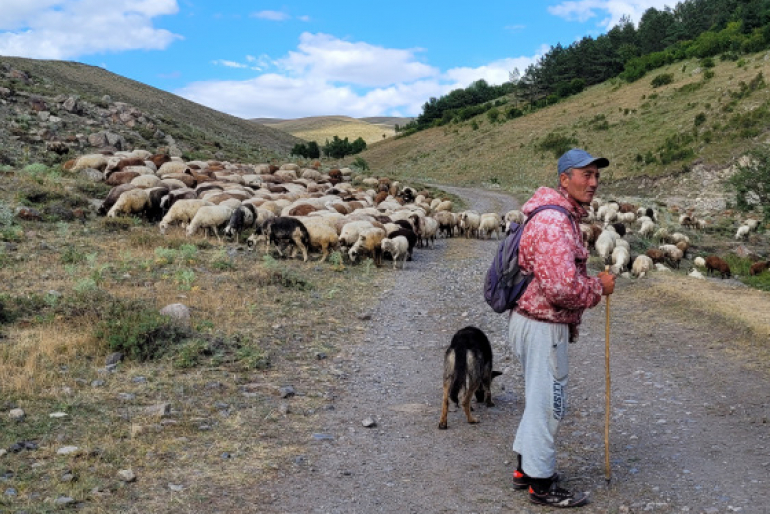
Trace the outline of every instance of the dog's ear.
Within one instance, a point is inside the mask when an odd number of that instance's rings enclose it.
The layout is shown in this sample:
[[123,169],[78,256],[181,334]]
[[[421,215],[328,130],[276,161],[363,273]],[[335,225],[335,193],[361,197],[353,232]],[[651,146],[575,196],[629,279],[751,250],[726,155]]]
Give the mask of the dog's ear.
[[501,371],[497,371],[493,370],[492,373],[492,378],[494,378],[503,374]]

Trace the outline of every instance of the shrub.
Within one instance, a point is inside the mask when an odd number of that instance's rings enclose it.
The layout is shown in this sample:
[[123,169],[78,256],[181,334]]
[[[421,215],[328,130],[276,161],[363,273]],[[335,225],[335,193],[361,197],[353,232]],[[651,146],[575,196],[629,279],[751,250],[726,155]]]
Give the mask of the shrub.
[[487,116],[490,122],[491,123],[495,123],[499,120],[500,116],[500,112],[499,111],[495,106],[487,111]]
[[674,78],[672,73],[664,73],[654,77],[652,81],[651,80],[651,85],[655,88],[665,85],[673,83]]
[[506,115],[508,119],[512,119],[523,116],[523,111],[520,109],[515,107],[511,107],[507,110]]
[[700,113],[696,115],[694,119],[694,124],[696,128],[704,123],[705,123],[707,117],[705,113]]
[[111,351],[121,352],[128,357],[140,361],[154,360],[166,354],[170,349],[184,340],[189,335],[189,331],[166,316],[161,315],[155,308],[148,307],[145,301],[112,299],[108,304],[103,306],[104,312],[95,328],[95,336],[101,341],[107,344]]
[[738,171],[729,179],[729,183],[736,193],[736,207],[740,210],[748,210],[758,205],[770,205],[770,151],[763,146],[759,146],[749,152],[750,162],[745,165],[738,165]]
[[700,60],[700,65],[704,68],[711,68],[715,67],[715,63],[712,57],[706,57]]
[[576,138],[555,132],[551,132],[544,137],[541,141],[536,144],[535,148],[542,152],[551,152],[557,159],[565,152],[578,145],[578,142]]
[[366,171],[370,169],[370,168],[367,161],[363,158],[359,156],[358,156],[352,161],[352,165],[357,167],[363,171]]

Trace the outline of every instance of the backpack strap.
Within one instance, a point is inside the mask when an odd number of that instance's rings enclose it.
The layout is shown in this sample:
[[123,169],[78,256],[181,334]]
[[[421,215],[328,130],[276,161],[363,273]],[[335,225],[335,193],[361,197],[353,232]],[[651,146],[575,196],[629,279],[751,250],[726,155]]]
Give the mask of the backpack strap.
[[579,233],[576,228],[573,218],[572,214],[565,208],[561,206],[555,205],[542,205],[533,210],[528,216],[524,224],[528,223],[535,215],[544,210],[551,209],[556,210],[561,212],[567,216],[573,229],[577,233]]

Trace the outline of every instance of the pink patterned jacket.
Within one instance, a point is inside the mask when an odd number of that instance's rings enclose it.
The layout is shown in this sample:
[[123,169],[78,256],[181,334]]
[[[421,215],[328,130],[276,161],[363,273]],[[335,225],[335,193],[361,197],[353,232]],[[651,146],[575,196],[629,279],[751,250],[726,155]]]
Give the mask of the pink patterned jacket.
[[541,321],[570,324],[575,329],[579,324],[584,310],[600,303],[603,288],[599,279],[587,275],[586,263],[589,253],[583,246],[582,235],[578,226],[579,221],[585,214],[583,207],[567,196],[566,191],[540,187],[521,209],[524,214],[528,214],[541,205],[558,205],[573,213],[574,219],[568,219],[563,213],[553,209],[541,211],[525,227],[520,244],[519,257],[520,266],[527,273],[534,272],[535,276],[520,299],[516,311],[524,316]]

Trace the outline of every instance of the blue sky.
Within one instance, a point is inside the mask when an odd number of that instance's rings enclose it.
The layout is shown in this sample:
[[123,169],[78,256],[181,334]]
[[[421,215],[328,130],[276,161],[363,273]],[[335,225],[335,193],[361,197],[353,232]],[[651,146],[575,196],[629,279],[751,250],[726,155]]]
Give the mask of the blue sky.
[[522,72],[558,42],[566,46],[585,36],[605,33],[625,14],[637,24],[646,8],[663,9],[667,2],[599,0],[543,1],[428,2],[393,0],[369,2],[284,0],[279,2],[219,0],[0,0],[0,54],[33,58],[69,60],[90,64],[242,118],[270,117],[287,118],[324,115],[373,116],[417,116],[426,101],[482,78],[495,85],[504,82],[515,67]]

